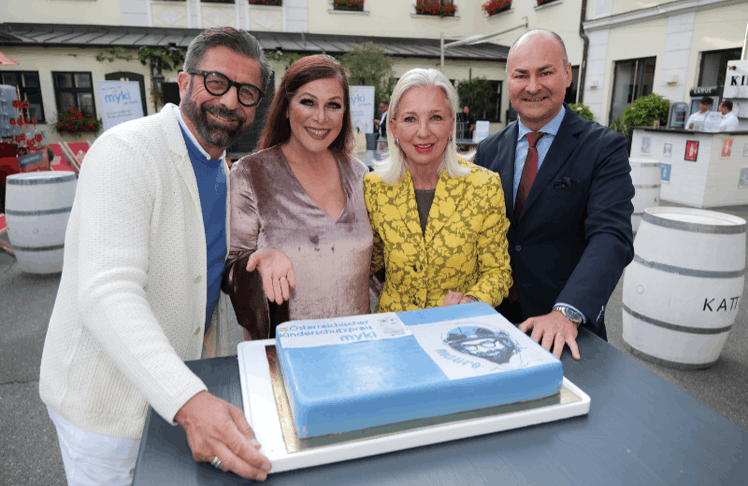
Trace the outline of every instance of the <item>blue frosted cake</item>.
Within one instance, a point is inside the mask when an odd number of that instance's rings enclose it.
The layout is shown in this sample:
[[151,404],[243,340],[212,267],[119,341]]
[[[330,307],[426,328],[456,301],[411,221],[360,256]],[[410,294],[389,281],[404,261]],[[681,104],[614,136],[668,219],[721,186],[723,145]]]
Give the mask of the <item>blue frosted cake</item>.
[[562,363],[483,302],[397,313],[388,313],[330,319],[286,322],[276,329],[276,346],[286,391],[291,405],[295,428],[300,439],[367,428],[380,425],[448,414],[543,398],[559,393],[563,377]]

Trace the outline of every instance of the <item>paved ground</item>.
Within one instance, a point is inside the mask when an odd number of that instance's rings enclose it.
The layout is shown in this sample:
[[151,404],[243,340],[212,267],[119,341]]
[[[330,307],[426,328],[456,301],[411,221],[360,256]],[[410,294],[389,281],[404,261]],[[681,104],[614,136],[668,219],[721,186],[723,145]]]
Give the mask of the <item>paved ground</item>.
[[[43,342],[60,276],[35,277],[23,274],[12,256],[0,251],[0,481],[3,486],[50,485],[66,485],[54,428],[38,395],[38,375]],[[649,368],[744,429],[748,431],[748,414],[745,407],[748,402],[748,334],[747,320],[748,306],[744,292],[737,319],[717,365],[707,370],[695,371],[675,370],[640,360]],[[622,282],[619,282],[606,310],[606,320],[610,343],[620,349],[625,350],[621,334],[621,306]],[[748,205],[718,210],[748,219]],[[236,325],[233,340],[241,340],[241,333]]]

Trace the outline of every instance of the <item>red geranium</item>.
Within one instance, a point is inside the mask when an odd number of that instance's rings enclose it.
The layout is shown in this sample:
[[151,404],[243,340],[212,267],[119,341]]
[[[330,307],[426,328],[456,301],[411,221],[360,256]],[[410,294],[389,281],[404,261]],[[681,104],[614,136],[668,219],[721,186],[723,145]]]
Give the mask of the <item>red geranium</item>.
[[61,134],[76,134],[84,132],[96,132],[102,125],[102,120],[91,117],[87,117],[77,108],[71,107],[65,111],[58,112],[58,119],[54,126],[57,132]]
[[443,17],[448,16],[454,16],[457,9],[457,7],[451,3],[443,3],[439,0],[417,0],[416,6],[415,6],[417,14]]
[[512,4],[512,0],[490,0],[483,4],[481,8],[490,16],[504,11],[509,9]]

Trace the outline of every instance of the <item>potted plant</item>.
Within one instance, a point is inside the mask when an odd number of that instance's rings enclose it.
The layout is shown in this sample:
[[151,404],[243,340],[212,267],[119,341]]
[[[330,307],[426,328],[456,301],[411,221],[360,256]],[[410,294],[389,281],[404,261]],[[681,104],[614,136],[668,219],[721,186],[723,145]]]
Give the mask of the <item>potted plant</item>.
[[438,17],[454,16],[457,8],[450,0],[447,3],[443,0],[417,0],[416,7],[415,5],[416,14],[423,15],[440,16]]
[[334,10],[359,11],[364,11],[364,0],[333,0],[333,6]]
[[92,133],[98,131],[102,125],[102,121],[93,117],[87,117],[77,108],[71,107],[67,110],[58,112],[58,119],[54,126],[56,131],[61,135],[79,135],[83,133]]
[[590,110],[588,106],[586,106],[581,103],[576,103],[572,104],[569,104],[569,108],[573,111],[578,115],[589,120],[593,120],[594,116]]
[[[278,6],[282,6],[282,0],[249,0],[249,4],[258,5]],[[231,0],[231,3],[233,3],[233,0]]]
[[667,120],[670,103],[668,99],[653,93],[649,95],[641,97],[633,101],[631,105],[625,108],[619,123],[615,123],[616,126],[622,126],[621,132],[628,138],[628,148],[630,153],[633,131],[634,127],[649,127],[653,126],[655,120]]
[[494,15],[507,10],[512,6],[512,0],[490,0],[483,4],[481,8],[490,16]]

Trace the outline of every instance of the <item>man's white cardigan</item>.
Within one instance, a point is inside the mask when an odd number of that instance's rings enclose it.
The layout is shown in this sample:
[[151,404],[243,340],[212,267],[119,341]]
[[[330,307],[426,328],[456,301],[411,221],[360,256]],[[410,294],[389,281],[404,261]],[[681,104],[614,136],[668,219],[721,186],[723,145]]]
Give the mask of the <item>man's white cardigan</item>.
[[[159,113],[114,127],[101,135],[88,152],[79,177],[76,196],[66,232],[63,273],[45,341],[40,372],[40,396],[45,403],[74,425],[95,433],[130,439],[140,438],[149,404],[170,423],[181,406],[206,386],[182,362],[201,358],[203,348],[207,275],[205,231],[195,175],[173,106],[168,103]],[[208,336],[217,346],[217,355],[228,355],[226,299],[222,293]],[[226,233],[228,247],[229,229],[227,216]]]

